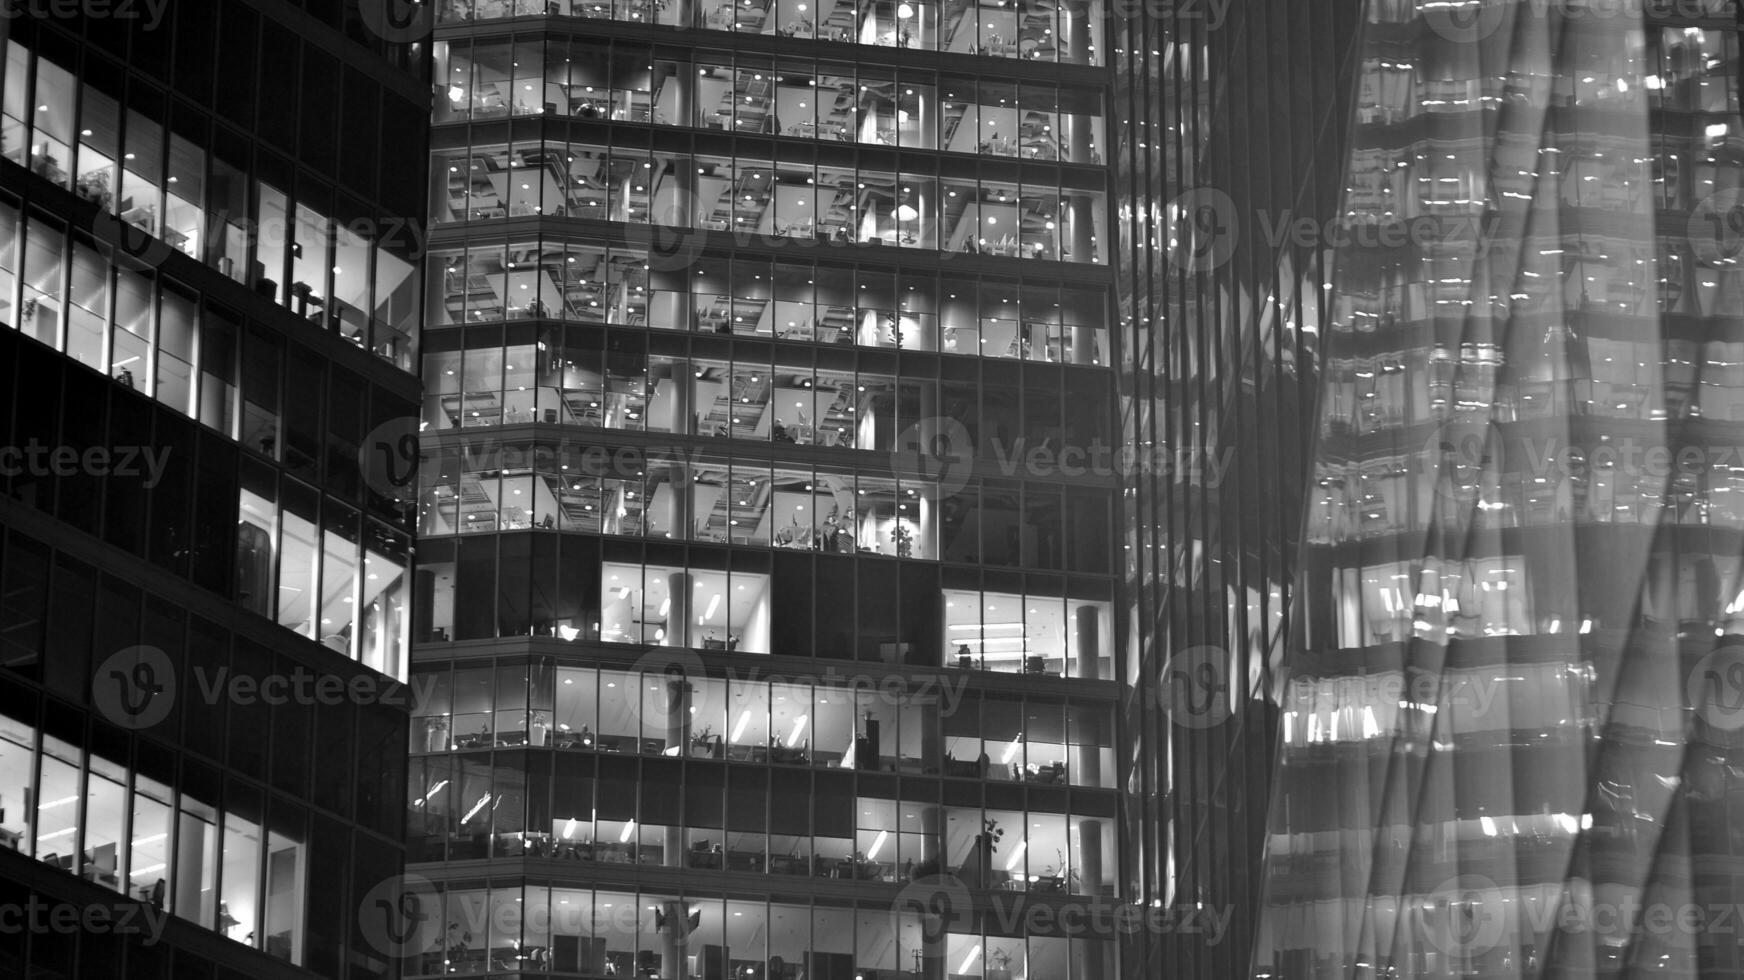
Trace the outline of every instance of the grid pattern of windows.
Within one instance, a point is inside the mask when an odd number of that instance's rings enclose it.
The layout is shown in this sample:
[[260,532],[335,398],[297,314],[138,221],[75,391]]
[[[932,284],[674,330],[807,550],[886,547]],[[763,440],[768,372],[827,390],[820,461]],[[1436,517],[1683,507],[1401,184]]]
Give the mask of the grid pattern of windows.
[[807,904],[699,896],[693,891],[614,889],[536,885],[486,887],[481,883],[457,880],[432,898],[438,905],[414,942],[425,952],[410,965],[407,977],[512,970],[578,977],[647,975],[676,967],[698,976],[790,980],[801,975],[843,980],[858,976],[906,976],[922,972],[915,964],[948,964],[952,976],[985,980],[1003,977],[1090,980],[1101,977],[1107,934],[1078,931],[1069,936],[1023,935],[1020,925],[934,929],[920,908],[894,915],[887,906],[837,900]]
[[[421,287],[416,256],[423,246],[419,225],[408,219],[381,219],[347,199],[353,218],[334,220],[331,194],[311,191],[293,206],[287,193],[264,181],[247,178],[247,156],[225,159],[133,108],[122,113],[115,97],[77,80],[68,69],[11,40],[6,49],[5,91],[0,94],[0,135],[7,158],[99,208],[92,230],[103,244],[149,268],[176,251],[202,261],[317,324],[409,371],[416,365],[415,336]],[[68,352],[87,360],[100,355],[107,255],[74,250],[72,299],[80,310],[62,309],[59,247],[45,240],[35,269],[27,270],[23,302],[32,313],[47,302],[49,316],[31,330],[52,345],[62,316],[68,317]],[[120,310],[135,319],[146,314],[150,300],[122,282],[115,291]],[[124,381],[150,381],[125,364],[113,368]],[[186,379],[168,396],[186,401]],[[137,337],[142,327],[123,318],[122,326]],[[134,355],[128,343],[116,343],[122,359]],[[149,333],[136,344],[152,344]]]
[[503,239],[493,232],[470,235],[464,249],[439,236],[432,254],[427,342],[440,350],[440,327],[523,319],[551,319],[630,326],[642,330],[696,332],[814,344],[931,352],[1093,366],[1111,365],[1103,292],[1039,278],[1020,280],[968,273],[943,276],[931,265],[855,265],[818,255],[796,260],[744,253],[727,255],[680,243],[695,259],[673,258],[643,243],[604,247],[595,234],[578,243],[556,237]]
[[[155,319],[159,333],[183,337],[200,369],[194,395],[171,407],[161,383],[157,407],[138,397],[155,359],[144,346],[118,374],[139,379],[131,392],[8,330],[0,339],[6,358],[6,450],[0,453],[0,481],[15,499],[229,598],[247,609],[391,675],[404,677],[409,646],[410,514],[385,484],[364,481],[359,450],[371,410],[393,419],[406,410],[398,400],[340,367],[293,347],[258,326],[245,331],[233,315],[216,306],[201,306],[168,279],[139,277],[136,285],[163,298]],[[31,223],[27,241],[56,226],[46,219]],[[240,452],[227,437],[239,434],[254,452]],[[169,354],[155,352],[160,377]],[[285,396],[287,384],[301,393],[294,401]],[[121,282],[137,274],[117,267]],[[199,411],[202,427],[183,413]]]
[[[335,969],[348,942],[364,943],[339,900],[349,883],[331,870],[355,858],[362,881],[394,871],[403,829],[405,714],[389,697],[375,704],[274,701],[272,684],[320,674],[304,661],[274,654],[255,639],[215,624],[224,607],[208,599],[194,615],[171,599],[127,584],[128,569],[98,570],[14,531],[0,543],[0,631],[7,636],[0,696],[0,848],[82,878],[126,901],[137,901],[280,959],[319,971]],[[163,685],[167,714],[130,733],[113,727],[103,709],[103,692],[142,669]],[[110,655],[140,650],[132,660]]]
[[[438,4],[425,378],[426,483],[420,506],[419,682],[448,685],[415,727],[412,819],[429,875],[450,884],[442,925],[498,904],[497,878],[524,874],[554,912],[601,887],[681,873],[697,883],[738,873],[745,899],[724,920],[778,927],[767,900],[850,887],[888,892],[956,882],[980,909],[1010,893],[1114,901],[1120,895],[1112,693],[1117,620],[1113,605],[1114,363],[1106,287],[1112,250],[1099,4],[769,3]],[[856,930],[745,952],[702,937],[682,953],[670,909],[654,943],[590,934],[451,928],[422,937],[426,970],[502,970],[504,946],[553,971],[599,978],[620,970],[684,980],[891,980],[1108,978],[1115,948],[1038,927],[1030,948],[963,933],[904,950],[889,900]],[[880,689],[876,695],[830,677],[850,664]],[[492,893],[459,878],[492,861]],[[815,664],[820,678],[771,676],[787,664]]]
[[[1105,12],[1102,0],[1071,0],[1066,3],[1030,6],[991,0],[900,0],[877,0],[864,4],[839,3],[834,0],[672,0],[442,0],[437,9],[437,24],[463,24],[522,17],[564,17],[725,32],[1039,62],[1084,65],[1104,64],[1097,47],[1102,37]],[[847,56],[875,62],[875,52],[861,52]]]
[[[415,754],[529,747],[708,759],[921,775],[930,774],[1057,786],[1113,787],[1114,777],[1111,734],[1105,703],[1082,701],[1068,705],[1058,699],[968,696],[968,675],[945,675],[934,681],[886,681],[866,675],[835,683],[827,673],[749,680],[710,677],[690,680],[675,697],[664,674],[536,664],[529,666],[465,666],[418,673],[418,684],[426,685],[413,720],[411,751]],[[674,712],[690,715],[676,738],[671,738]]]

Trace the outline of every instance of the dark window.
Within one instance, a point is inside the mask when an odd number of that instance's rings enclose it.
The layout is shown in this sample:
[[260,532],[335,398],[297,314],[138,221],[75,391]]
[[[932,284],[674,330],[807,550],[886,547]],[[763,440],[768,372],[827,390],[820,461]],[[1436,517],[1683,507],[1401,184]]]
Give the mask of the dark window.
[[175,85],[180,94],[202,104],[208,104],[212,91],[215,62],[213,55],[216,23],[211,10],[189,5],[170,6],[170,14],[174,17],[175,55]]
[[156,455],[150,459],[136,457],[133,464],[136,475],[118,474],[115,478],[141,483],[149,495],[149,520],[146,526],[148,541],[147,558],[179,576],[187,576],[193,539],[190,505],[193,501],[192,482],[195,475],[195,446],[198,440],[197,427],[192,421],[160,405],[154,412],[156,427],[151,449]]
[[[254,83],[259,66],[258,43],[259,15],[244,4],[226,4],[213,8],[202,8],[197,17],[219,15],[219,41],[209,53],[216,56],[217,67],[216,76],[226,82],[217,86],[215,103],[219,112],[243,128],[252,130],[254,123],[254,95],[258,88]],[[285,94],[296,89],[282,82],[265,90],[268,94],[262,97],[287,101]]]
[[[295,100],[300,115],[301,137],[299,146],[302,162],[325,175],[332,176],[336,170],[337,143],[335,137],[335,120],[339,113],[340,66],[338,62],[312,46],[304,48],[302,83]],[[359,152],[368,143],[359,143],[353,152]]]
[[293,344],[288,364],[287,390],[295,395],[285,400],[284,423],[285,450],[283,459],[288,473],[313,482],[319,482],[319,468],[321,453],[321,432],[320,421],[326,360],[299,345]]
[[287,153],[294,155],[297,149],[297,116],[301,102],[299,97],[286,97],[290,93],[300,93],[302,83],[299,79],[300,41],[275,31],[270,42],[261,47],[258,63],[238,79],[257,76],[265,83],[259,86],[257,135]]
[[344,78],[344,96],[341,102],[341,143],[348,151],[341,154],[338,162],[341,181],[352,190],[370,196],[375,189],[377,160],[375,154],[367,151],[378,139],[378,110],[379,88],[373,81],[355,70],[347,69]]
[[13,533],[8,541],[0,569],[0,666],[37,681],[42,679],[41,659],[47,603],[48,549],[35,541]]

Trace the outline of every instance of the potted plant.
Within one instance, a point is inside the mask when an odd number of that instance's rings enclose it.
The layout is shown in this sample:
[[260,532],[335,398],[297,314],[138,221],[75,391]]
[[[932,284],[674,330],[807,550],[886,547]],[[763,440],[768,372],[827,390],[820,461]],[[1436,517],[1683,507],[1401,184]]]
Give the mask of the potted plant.
[[1068,868],[1063,853],[1056,849],[1056,863],[1046,867],[1036,884],[1036,891],[1077,894],[1081,891],[1078,886],[1079,877],[1076,871]]
[[903,558],[912,557],[913,531],[899,518],[895,523],[891,533],[897,556]]
[[983,832],[977,835],[974,854],[965,870],[972,870],[973,874],[964,875],[975,887],[990,887],[992,883],[990,871],[994,866],[994,858],[999,843],[1006,833],[994,819],[983,819]]
[[718,738],[713,734],[711,725],[704,725],[700,730],[693,732],[691,739],[692,755],[703,757],[718,757],[719,749]]

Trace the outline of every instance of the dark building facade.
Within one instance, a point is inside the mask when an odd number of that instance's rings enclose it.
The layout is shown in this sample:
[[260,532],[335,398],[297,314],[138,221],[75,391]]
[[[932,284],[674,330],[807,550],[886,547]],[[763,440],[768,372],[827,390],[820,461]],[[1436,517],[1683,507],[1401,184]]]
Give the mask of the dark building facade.
[[422,292],[420,211],[428,138],[420,48],[371,35],[356,4],[236,2],[7,11],[0,105],[0,281],[0,521],[0,889],[0,974],[23,977],[389,977],[397,967],[361,929],[356,903],[403,863],[405,692],[410,626],[412,507],[359,451],[379,424],[417,413],[416,329]]
[[1115,447],[1107,60],[1101,3],[500,2],[437,6],[431,251],[423,342],[425,471],[413,678],[438,692],[412,725],[410,860],[430,884],[421,934],[407,944],[409,976],[479,971],[685,978],[1107,978],[1117,966],[1113,935],[1027,928],[1023,910],[1124,902],[1116,750],[1116,473],[1090,459]]
[[1330,312],[1323,228],[1335,215],[1354,91],[1355,37],[1361,4],[1352,2],[1145,5],[1116,28],[1116,185],[1119,189],[1118,313],[1121,432],[1134,463],[1124,485],[1121,614],[1127,621],[1121,748],[1129,763],[1124,820],[1134,843],[1125,866],[1130,896],[1152,911],[1154,925],[1127,936],[1123,976],[1239,977],[1248,970],[1264,882],[1267,802],[1272,792],[1278,709],[1292,624],[1290,617],[1323,327]]

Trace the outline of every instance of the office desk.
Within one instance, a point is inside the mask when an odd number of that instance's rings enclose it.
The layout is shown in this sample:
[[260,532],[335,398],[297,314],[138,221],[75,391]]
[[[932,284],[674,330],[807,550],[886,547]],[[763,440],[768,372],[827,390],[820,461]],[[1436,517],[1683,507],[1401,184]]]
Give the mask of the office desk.
[[722,870],[725,865],[725,855],[718,851],[703,851],[691,850],[687,856],[687,867],[692,869],[709,870]]

